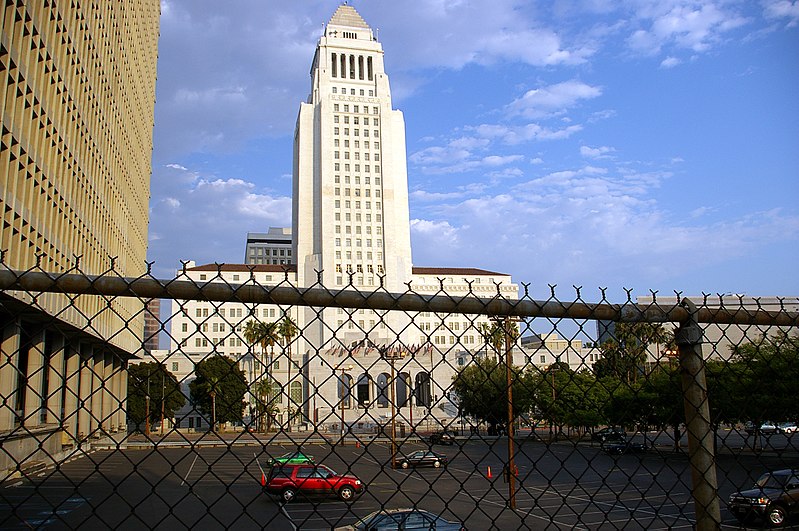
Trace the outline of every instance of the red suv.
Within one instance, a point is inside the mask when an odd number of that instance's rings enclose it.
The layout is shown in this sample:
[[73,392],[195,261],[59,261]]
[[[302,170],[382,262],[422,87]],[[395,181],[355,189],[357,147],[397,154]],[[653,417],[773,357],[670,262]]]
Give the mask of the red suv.
[[266,485],[266,490],[271,494],[280,495],[283,502],[290,502],[299,494],[310,496],[315,495],[330,495],[337,496],[344,501],[349,501],[364,490],[364,485],[356,476],[347,474],[339,475],[327,466],[310,463],[304,464],[279,464],[272,467]]

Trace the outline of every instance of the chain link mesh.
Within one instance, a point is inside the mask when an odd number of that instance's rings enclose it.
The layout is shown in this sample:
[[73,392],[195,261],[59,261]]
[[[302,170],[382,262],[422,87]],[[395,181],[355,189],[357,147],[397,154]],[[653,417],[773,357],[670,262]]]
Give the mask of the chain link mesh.
[[[749,487],[763,472],[798,467],[799,436],[793,436],[799,416],[798,299],[648,294],[613,305],[602,289],[599,303],[588,303],[577,288],[572,301],[559,299],[553,286],[547,299],[535,300],[525,284],[518,299],[483,291],[454,296],[441,287],[437,294],[399,293],[292,286],[288,270],[263,284],[252,270],[233,279],[221,264],[201,277],[185,271],[175,279],[123,278],[112,266],[105,274],[48,273],[36,266],[26,271],[0,270],[2,337],[0,368],[0,500],[0,528],[215,528],[328,529],[349,525],[375,511],[417,509],[408,518],[424,518],[424,511],[453,523],[453,529],[628,529],[715,528],[738,525],[728,500],[733,492]],[[285,472],[309,475],[292,483],[280,482]]]

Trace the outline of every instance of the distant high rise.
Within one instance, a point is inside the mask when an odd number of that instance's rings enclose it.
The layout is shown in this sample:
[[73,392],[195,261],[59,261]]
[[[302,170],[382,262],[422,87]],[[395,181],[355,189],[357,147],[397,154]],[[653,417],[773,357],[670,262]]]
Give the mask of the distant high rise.
[[[66,272],[76,267],[86,274],[100,274],[113,267],[116,274],[135,277],[145,273],[157,55],[160,9],[159,0],[124,0],[102,1],[6,0],[0,10],[1,41],[0,46],[2,121],[0,140],[0,245],[6,267],[24,270],[38,265],[49,272]],[[18,426],[35,441],[3,446],[0,468],[22,467],[21,462],[40,456],[32,447],[57,456],[64,440],[68,445],[125,428],[126,362],[142,348],[144,304],[134,298],[82,297],[72,301],[60,294],[42,294],[32,305],[29,296],[9,293],[9,300],[0,301],[3,364],[0,368],[0,431],[8,432]]]
[[245,256],[245,264],[257,265],[261,264],[284,265],[295,263],[292,257],[293,248],[291,228],[284,228],[270,227],[267,233],[248,233]]

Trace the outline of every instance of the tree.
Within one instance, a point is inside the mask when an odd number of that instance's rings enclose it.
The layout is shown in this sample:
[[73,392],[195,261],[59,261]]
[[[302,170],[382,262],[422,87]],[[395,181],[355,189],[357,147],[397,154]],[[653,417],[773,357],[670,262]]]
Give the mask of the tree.
[[487,347],[491,347],[495,352],[498,358],[503,349],[504,341],[504,337],[501,324],[495,321],[491,323],[481,323],[479,329],[480,333],[484,340]]
[[608,401],[608,391],[597,382],[593,374],[588,371],[575,372],[569,368],[568,364],[561,362],[551,365],[534,376],[535,398],[534,405],[540,416],[548,420],[551,425],[591,428],[597,426],[603,422],[604,418],[602,414],[603,405]]
[[256,414],[259,420],[259,425],[263,429],[265,423],[265,431],[269,431],[279,411],[279,408],[276,403],[275,388],[274,382],[269,376],[258,381],[252,386],[252,390],[256,398]]
[[642,322],[634,323],[626,323],[616,322],[614,329],[614,338],[601,344],[602,358],[594,366],[594,370],[598,378],[609,376],[614,376],[630,385],[637,381],[638,376],[647,361],[648,347],[653,344],[670,344],[673,334],[667,331],[662,324]]
[[286,316],[277,324],[277,332],[278,336],[283,338],[285,348],[286,347],[289,360],[291,359],[291,344],[298,331],[298,327],[290,317]]
[[[488,423],[492,434],[498,427],[507,425],[508,398],[507,393],[506,368],[504,364],[488,357],[479,359],[459,371],[453,378],[453,390],[457,396],[462,414]],[[517,367],[512,367],[512,415],[516,417],[529,411],[533,402],[534,384],[532,374]]]
[[203,360],[196,365],[195,371],[196,377],[189,385],[191,399],[197,408],[202,412],[212,417],[214,421],[219,423],[239,421],[243,421],[244,399],[247,389],[247,382],[244,372],[240,369],[235,361],[223,356],[216,355]]
[[143,363],[130,365],[127,372],[128,378],[128,387],[127,410],[128,420],[136,425],[139,430],[145,421],[146,413],[146,396],[150,396],[150,407],[149,418],[151,425],[161,420],[161,401],[164,400],[164,418],[172,418],[179,409],[185,404],[186,400],[180,389],[180,384],[177,380],[176,376],[167,370],[164,365],[156,362]]

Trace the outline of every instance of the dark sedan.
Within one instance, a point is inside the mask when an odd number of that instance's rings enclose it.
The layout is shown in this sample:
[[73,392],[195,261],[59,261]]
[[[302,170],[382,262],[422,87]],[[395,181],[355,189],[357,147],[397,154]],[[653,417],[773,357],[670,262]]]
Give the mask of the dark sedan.
[[592,434],[592,440],[602,443],[609,441],[622,441],[626,440],[627,434],[622,428],[616,427],[607,427],[597,431]]
[[401,468],[406,469],[412,467],[418,467],[429,466],[437,468],[447,465],[448,461],[447,456],[428,450],[421,450],[410,454],[399,460],[399,464]]
[[729,504],[730,511],[742,522],[751,518],[766,521],[770,526],[777,527],[784,526],[792,515],[799,514],[799,469],[795,470],[786,469],[767,473],[763,475],[758,479],[753,488],[733,493],[730,497]]
[[436,432],[430,435],[430,444],[449,445],[453,445],[455,441],[455,434],[449,431],[445,430],[444,431]]
[[611,444],[604,444],[602,448],[607,453],[611,455],[618,455],[630,453],[643,453],[649,450],[650,447],[644,443],[640,443],[631,441],[622,441]]

